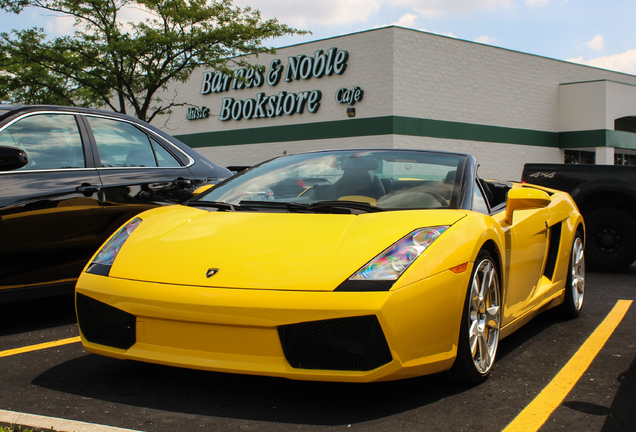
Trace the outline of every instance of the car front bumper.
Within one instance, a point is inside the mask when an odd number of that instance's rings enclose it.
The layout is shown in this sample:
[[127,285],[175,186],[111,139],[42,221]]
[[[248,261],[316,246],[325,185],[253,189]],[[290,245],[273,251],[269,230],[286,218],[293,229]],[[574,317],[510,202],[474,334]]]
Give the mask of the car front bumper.
[[460,274],[447,271],[394,291],[382,292],[314,292],[193,287],[126,280],[83,273],[76,286],[76,304],[82,341],[87,351],[111,357],[205,370],[282,377],[305,380],[363,382],[390,380],[439,372],[451,368],[455,357],[463,306],[471,268]]

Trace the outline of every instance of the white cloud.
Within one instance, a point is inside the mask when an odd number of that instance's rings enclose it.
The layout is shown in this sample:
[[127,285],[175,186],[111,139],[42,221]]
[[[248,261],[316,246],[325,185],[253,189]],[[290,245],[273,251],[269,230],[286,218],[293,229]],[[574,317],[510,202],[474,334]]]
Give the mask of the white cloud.
[[74,25],[75,23],[75,19],[71,17],[65,16],[55,16],[48,19],[45,24],[44,27],[47,34],[56,36],[61,35],[63,36],[75,34],[74,33],[76,29]]
[[[414,29],[416,27],[415,22],[418,16],[413,14],[405,14],[396,21],[389,23],[374,25],[373,28],[380,28],[390,26],[397,26]],[[418,30],[427,31],[422,29]]]
[[547,5],[552,0],[526,0],[526,5],[530,7],[543,7]]
[[[343,0],[315,0],[310,2],[302,0],[234,0],[236,5],[242,7],[248,6],[260,10],[265,18],[275,17],[281,22],[294,26],[303,28],[312,23],[327,25],[337,25],[363,22],[367,22],[371,15],[378,13],[382,5],[391,8],[397,6],[405,6],[411,8],[420,15],[430,17],[448,15],[459,13],[464,15],[480,10],[490,10],[500,7],[511,7],[514,0]],[[412,14],[405,14],[400,19],[409,19]],[[547,1],[545,0],[528,0],[532,1]]]
[[496,38],[490,36],[484,35],[481,36],[475,40],[475,42],[492,45],[496,45],[498,42]]
[[393,25],[410,28],[414,28],[415,26],[415,22],[418,17],[414,14],[405,14],[397,21],[391,24],[392,25]]
[[466,15],[481,10],[491,10],[500,7],[510,7],[512,4],[511,0],[394,0],[389,3],[411,7],[416,11],[421,14],[428,17],[436,17],[454,14],[462,14]]
[[242,7],[249,6],[253,9],[257,9],[261,11],[263,18],[267,19],[275,17],[282,23],[299,28],[307,29],[309,24],[338,25],[362,22],[366,22],[369,16],[379,11],[382,0],[317,0],[313,1],[287,0],[235,0],[235,5]]
[[130,7],[132,6],[126,6],[119,11],[118,17],[120,22],[131,22],[136,23],[144,21],[149,18],[153,18],[153,15],[149,11],[138,6]]
[[451,32],[441,32],[432,30],[422,29],[420,30],[436,34],[450,37],[455,38],[459,37],[457,36]]
[[423,28],[417,28],[415,22],[418,16],[414,14],[405,14],[396,21],[379,25],[376,25],[372,28],[379,28],[396,25],[397,26],[414,29],[428,33],[432,33],[455,38],[458,37],[453,34],[449,32],[440,32]]
[[623,53],[586,60],[583,60],[583,57],[568,59],[568,61],[615,71],[631,74],[636,74],[636,48]]
[[599,51],[603,49],[604,45],[604,38],[601,34],[597,35],[588,42],[587,45],[590,48],[595,51]]
[[[52,36],[60,36],[73,35],[75,31],[84,31],[84,25],[75,26],[75,18],[68,16],[61,16],[56,16],[48,17],[44,27],[47,33]],[[150,13],[138,7],[123,7],[118,14],[118,21],[123,24],[123,30],[128,32],[132,30],[132,27],[127,23],[138,23],[153,17]]]

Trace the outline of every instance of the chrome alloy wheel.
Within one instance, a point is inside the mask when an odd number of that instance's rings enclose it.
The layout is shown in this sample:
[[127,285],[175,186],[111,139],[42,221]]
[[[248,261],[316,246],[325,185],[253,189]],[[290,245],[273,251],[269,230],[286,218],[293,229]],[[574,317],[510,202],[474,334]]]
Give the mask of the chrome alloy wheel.
[[487,258],[479,263],[472,280],[469,306],[469,346],[475,368],[481,374],[487,374],[494,363],[496,353],[498,345],[501,317],[500,290],[497,272],[493,262]]
[[570,271],[571,295],[572,295],[573,305],[576,310],[580,310],[583,304],[585,285],[585,270],[584,249],[583,242],[580,236],[576,236],[571,255]]

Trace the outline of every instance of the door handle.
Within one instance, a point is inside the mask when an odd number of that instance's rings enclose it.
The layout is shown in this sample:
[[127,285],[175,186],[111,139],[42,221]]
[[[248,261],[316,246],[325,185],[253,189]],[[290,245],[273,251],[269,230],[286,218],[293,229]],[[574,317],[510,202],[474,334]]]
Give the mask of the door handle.
[[174,180],[174,184],[181,188],[184,188],[190,186],[192,183],[192,181],[188,179],[182,178],[178,178]]
[[87,198],[88,197],[94,193],[98,192],[102,189],[100,185],[95,185],[88,183],[82,183],[81,185],[76,188],[76,192],[84,194]]

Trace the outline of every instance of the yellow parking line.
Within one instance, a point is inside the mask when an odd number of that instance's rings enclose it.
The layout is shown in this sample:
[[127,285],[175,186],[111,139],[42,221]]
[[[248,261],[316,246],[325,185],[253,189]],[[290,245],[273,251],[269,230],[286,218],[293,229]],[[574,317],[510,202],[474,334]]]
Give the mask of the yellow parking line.
[[45,349],[53,347],[60,346],[73,343],[80,342],[80,338],[78,335],[77,337],[67,338],[56,341],[44,343],[3,351],[0,352],[0,357],[5,357],[23,353]]
[[503,432],[534,432],[539,430],[548,419],[552,413],[562,402],[592,362],[623,318],[632,304],[632,300],[619,300],[604,320],[596,329],[568,362],[555,377],[529,405],[506,427]]

